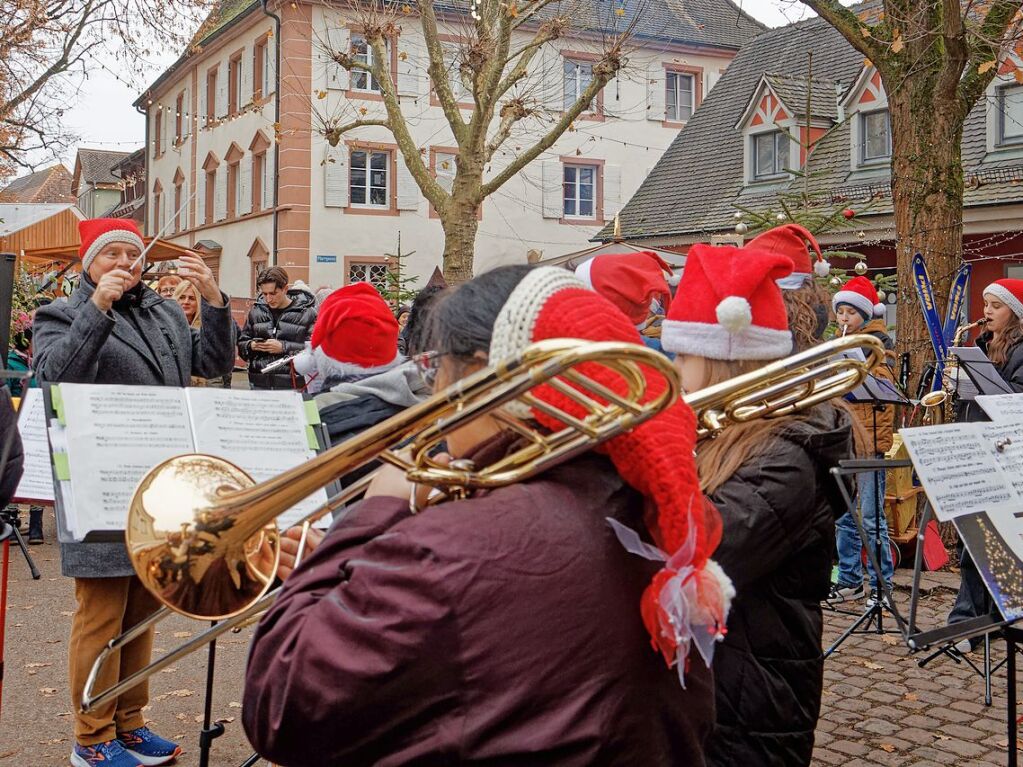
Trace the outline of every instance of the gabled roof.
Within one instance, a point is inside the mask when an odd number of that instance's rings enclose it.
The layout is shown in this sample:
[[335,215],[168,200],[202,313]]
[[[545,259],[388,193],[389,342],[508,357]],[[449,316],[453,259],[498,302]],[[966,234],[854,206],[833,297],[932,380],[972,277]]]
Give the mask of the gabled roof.
[[75,173],[76,188],[80,188],[82,184],[105,184],[116,185],[120,183],[121,179],[113,174],[113,170],[116,165],[132,153],[126,152],[80,148],[77,153]]
[[[772,93],[779,101],[788,116],[805,118],[807,110],[807,79],[803,77],[773,73],[764,73],[759,82],[752,92],[745,109],[734,127],[738,130],[746,127],[765,94]],[[814,77],[810,82],[810,117],[833,122],[837,119],[837,86],[834,81]]]
[[[839,88],[844,96],[864,75],[864,58],[831,25],[817,17],[763,33],[743,48],[620,214],[622,235],[627,239],[675,237],[691,241],[734,230],[737,206],[754,210],[776,209],[778,195],[803,190],[801,177],[781,184],[745,185],[743,134],[736,128],[756,89],[765,81],[789,95],[780,98],[797,100],[801,90],[804,105],[808,51],[813,54],[813,91],[820,87],[814,101],[822,110],[826,101],[834,105]],[[810,156],[809,193],[824,204],[862,201],[878,196],[867,215],[891,212],[889,169],[852,170],[850,120],[845,119],[819,140]],[[1023,200],[1023,184],[1009,178],[1015,171],[1023,179],[1023,161],[996,161],[986,156],[986,99],[980,99],[965,123],[962,154],[968,187],[963,202],[968,206]],[[610,224],[593,239],[605,241],[613,236]],[[872,7],[867,4],[852,7],[855,13]]]
[[75,198],[72,192],[72,175],[63,164],[58,164],[15,179],[0,191],[0,202],[17,203],[55,203],[74,202]]

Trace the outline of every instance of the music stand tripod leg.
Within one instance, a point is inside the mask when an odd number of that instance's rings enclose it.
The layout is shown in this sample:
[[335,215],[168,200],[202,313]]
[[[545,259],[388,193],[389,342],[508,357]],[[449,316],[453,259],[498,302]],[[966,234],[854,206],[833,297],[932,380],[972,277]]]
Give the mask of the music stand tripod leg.
[[0,524],[8,522],[11,530],[11,534],[25,559],[30,571],[31,576],[33,580],[39,580],[41,576],[29,552],[28,547],[23,536],[11,517],[4,513],[0,515]]
[[[199,742],[200,746],[199,767],[208,767],[211,747],[214,740],[224,734],[225,730],[224,725],[219,722],[211,724],[212,712],[212,699],[216,657],[216,640],[209,642],[208,651],[204,711],[203,728],[200,733]],[[217,622],[213,621],[211,625],[216,626]]]
[[1017,767],[1017,723],[1016,658],[1016,645],[1012,627],[1006,627],[1005,635],[1007,658],[1007,680],[1008,684],[1006,718],[1008,741],[1008,767]]

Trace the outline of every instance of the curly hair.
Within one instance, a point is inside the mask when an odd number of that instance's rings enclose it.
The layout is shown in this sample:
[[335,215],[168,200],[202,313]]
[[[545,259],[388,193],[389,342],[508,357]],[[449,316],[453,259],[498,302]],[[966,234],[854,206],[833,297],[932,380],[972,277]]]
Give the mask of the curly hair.
[[807,278],[802,287],[795,290],[782,290],[783,298],[786,309],[788,324],[794,339],[794,352],[803,351],[820,343],[832,318],[831,307],[831,297],[825,288],[812,278]]

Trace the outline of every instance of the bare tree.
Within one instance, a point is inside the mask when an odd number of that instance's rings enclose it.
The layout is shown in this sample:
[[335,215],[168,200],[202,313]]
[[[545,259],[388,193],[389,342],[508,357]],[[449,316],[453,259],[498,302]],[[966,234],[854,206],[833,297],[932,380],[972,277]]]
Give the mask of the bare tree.
[[964,180],[961,153],[964,122],[998,72],[999,66],[1020,39],[1020,0],[885,0],[872,10],[857,15],[834,0],[801,0],[844,36],[879,72],[889,103],[892,142],[891,181],[896,234],[899,290],[898,323],[898,351],[912,354],[912,370],[918,373],[929,355],[929,340],[916,297],[911,266],[913,255],[919,252],[926,259],[942,312],[951,280],[961,260]]
[[[94,67],[106,61],[108,67],[117,67],[124,77],[149,69],[148,57],[158,45],[185,47],[205,12],[216,0],[0,0],[0,178],[58,155],[72,139],[63,123],[64,111],[70,106],[82,81]],[[206,23],[215,23],[217,14],[212,14]]]
[[[319,113],[321,131],[331,145],[336,147],[344,134],[361,127],[377,126],[389,129],[415,182],[438,215],[445,237],[443,257],[444,275],[450,281],[463,281],[472,277],[474,245],[478,228],[477,211],[485,199],[556,143],[627,64],[627,47],[639,13],[626,22],[609,2],[606,18],[597,31],[598,48],[592,63],[592,77],[571,103],[562,103],[557,110],[546,108],[541,73],[542,51],[570,31],[578,4],[553,0],[473,0],[458,16],[431,0],[327,0],[356,22],[368,50],[333,45],[329,35],[318,42],[328,57],[354,77],[372,77],[378,85],[384,107],[381,115],[347,105],[337,114]],[[410,120],[389,69],[389,46],[405,23],[421,27],[428,79],[458,150],[450,189],[439,183],[410,130]]]

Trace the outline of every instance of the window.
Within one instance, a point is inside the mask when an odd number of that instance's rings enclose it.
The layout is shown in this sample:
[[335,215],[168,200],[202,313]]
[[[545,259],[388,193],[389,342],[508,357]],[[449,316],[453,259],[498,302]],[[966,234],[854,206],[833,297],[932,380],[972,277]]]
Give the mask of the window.
[[789,162],[789,138],[786,132],[782,131],[771,132],[758,134],[752,137],[752,146],[754,179],[767,179],[785,175]]
[[162,108],[157,107],[154,123],[154,138],[153,157],[157,158],[161,156],[162,128],[163,120],[163,115]]
[[183,124],[185,108],[184,99],[184,92],[180,92],[176,98],[175,135],[175,143],[180,144],[183,140]]
[[228,69],[228,114],[233,115],[239,113],[242,75],[241,62],[242,64],[242,53],[238,52],[229,60]]
[[209,70],[207,74],[206,84],[207,124],[213,123],[217,120],[216,110],[217,78],[217,68],[215,67]]
[[348,261],[347,268],[347,284],[362,282],[367,282],[373,285],[379,291],[387,291],[388,264],[382,259],[378,261]]
[[[592,81],[593,73],[593,66],[591,62],[564,59],[564,110],[569,110],[581,97]],[[593,111],[591,102],[587,111]]]
[[227,170],[227,195],[226,199],[227,207],[227,218],[234,218],[240,208],[239,203],[240,186],[239,183],[239,159],[229,163]]
[[998,144],[1004,144],[1023,143],[1023,85],[1010,85],[997,89],[998,124]]
[[357,207],[371,207],[388,208],[390,204],[389,197],[390,153],[386,151],[373,151],[353,149],[350,156],[350,205]]
[[[374,64],[374,55],[373,50],[363,35],[353,34],[351,38],[352,53],[354,60],[371,68]],[[369,72],[352,69],[350,79],[352,90],[379,93],[381,89],[376,77]],[[390,41],[385,41],[385,50],[390,56]],[[390,68],[385,64],[385,70]]]
[[472,97],[462,78],[461,71],[462,60],[460,47],[452,44],[443,44],[443,53],[445,68],[451,90],[456,102],[472,102]]
[[569,165],[565,164],[563,170],[563,185],[564,217],[569,218],[592,219],[597,218],[596,205],[596,192],[598,172],[598,167],[585,165]]
[[267,266],[268,262],[265,257],[261,260],[252,260],[251,265],[251,285],[252,295],[257,295],[259,291],[255,281],[257,277]]
[[434,154],[434,164],[435,176],[440,186],[450,193],[452,189],[454,180],[456,173],[456,154],[452,152],[437,150]]
[[216,190],[216,165],[205,169],[205,202],[202,223],[207,224],[212,223],[214,219],[215,200]]
[[666,75],[666,114],[665,119],[669,122],[685,122],[690,119],[695,108],[695,80],[692,74],[668,71]]
[[886,109],[860,114],[861,150],[861,162],[865,163],[886,160],[891,156],[891,137],[889,113]]
[[253,58],[253,78],[254,92],[253,96],[254,100],[261,99],[268,95],[269,90],[265,81],[269,71],[267,58],[268,50],[268,38],[262,37],[254,43]]

